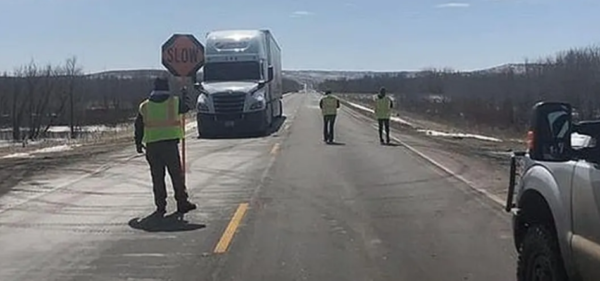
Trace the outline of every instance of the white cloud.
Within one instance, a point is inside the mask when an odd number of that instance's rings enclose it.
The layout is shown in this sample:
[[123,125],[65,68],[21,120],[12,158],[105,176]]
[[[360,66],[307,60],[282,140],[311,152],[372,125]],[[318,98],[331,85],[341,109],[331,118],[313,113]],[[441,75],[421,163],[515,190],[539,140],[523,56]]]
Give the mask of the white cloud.
[[315,15],[315,13],[307,11],[296,11],[291,14],[291,17],[300,17],[311,16]]
[[437,8],[466,8],[470,7],[470,4],[468,3],[463,3],[454,2],[450,3],[447,3],[441,4],[434,6]]

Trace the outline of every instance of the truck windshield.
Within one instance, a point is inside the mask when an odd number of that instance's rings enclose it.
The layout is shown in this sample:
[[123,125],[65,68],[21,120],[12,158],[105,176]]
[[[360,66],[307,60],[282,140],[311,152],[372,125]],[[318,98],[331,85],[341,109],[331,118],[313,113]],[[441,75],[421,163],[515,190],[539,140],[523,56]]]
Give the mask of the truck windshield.
[[251,80],[259,80],[261,79],[259,63],[252,61],[247,62],[228,62],[212,63],[204,65],[203,76],[203,81],[228,81]]

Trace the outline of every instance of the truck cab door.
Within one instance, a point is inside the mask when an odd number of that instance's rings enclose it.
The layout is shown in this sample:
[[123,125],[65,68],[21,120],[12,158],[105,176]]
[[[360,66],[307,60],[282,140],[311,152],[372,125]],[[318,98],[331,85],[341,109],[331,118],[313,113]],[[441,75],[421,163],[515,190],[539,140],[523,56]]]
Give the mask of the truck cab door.
[[597,136],[590,136],[592,141],[579,151],[580,159],[577,165],[574,174],[572,195],[573,229],[572,245],[574,262],[577,268],[579,274],[583,280],[600,280],[600,146],[597,145],[600,132]]
[[549,193],[553,198],[546,198],[546,200],[558,201],[552,211],[561,257],[563,258],[565,269],[569,272],[573,270],[572,246],[571,248],[572,216],[571,205],[572,199],[571,194],[574,172],[577,166],[578,162],[573,153],[571,136],[573,131],[572,110],[570,104],[554,102],[540,102],[534,106],[530,130],[528,137],[528,150],[529,158],[537,165],[545,168],[551,174],[551,178],[544,178],[544,180],[554,181],[558,188]]

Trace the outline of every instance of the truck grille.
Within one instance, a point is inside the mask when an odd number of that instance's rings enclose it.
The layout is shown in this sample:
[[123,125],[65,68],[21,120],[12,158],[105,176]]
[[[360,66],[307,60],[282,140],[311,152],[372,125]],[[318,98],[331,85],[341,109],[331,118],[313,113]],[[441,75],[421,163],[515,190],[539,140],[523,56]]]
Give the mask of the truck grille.
[[213,95],[213,100],[216,114],[229,114],[227,115],[234,114],[232,115],[243,113],[245,101],[246,93],[234,92],[232,93],[219,93]]

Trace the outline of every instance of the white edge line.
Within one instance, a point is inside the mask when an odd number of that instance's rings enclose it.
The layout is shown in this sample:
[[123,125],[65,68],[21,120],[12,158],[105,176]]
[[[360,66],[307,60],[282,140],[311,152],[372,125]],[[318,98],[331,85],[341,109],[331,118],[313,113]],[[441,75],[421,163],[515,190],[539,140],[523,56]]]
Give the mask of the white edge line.
[[391,138],[400,143],[412,152],[423,158],[437,167],[441,169],[445,172],[453,176],[463,182],[468,186],[474,190],[482,194],[492,200],[499,205],[504,206],[504,200],[484,189],[476,187],[472,182],[460,175],[455,173],[450,169],[443,165],[421,152],[394,136]]
[[[476,187],[472,182],[460,175],[455,173],[450,169],[423,153],[401,140],[393,135],[390,137],[411,151],[429,162],[438,168],[451,175],[466,184],[467,186],[485,196],[501,206],[504,206],[504,200],[497,196],[484,189]],[[371,111],[370,109],[366,110],[367,111]],[[359,107],[354,107],[359,109]]]

